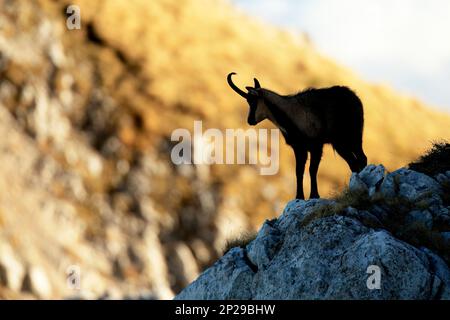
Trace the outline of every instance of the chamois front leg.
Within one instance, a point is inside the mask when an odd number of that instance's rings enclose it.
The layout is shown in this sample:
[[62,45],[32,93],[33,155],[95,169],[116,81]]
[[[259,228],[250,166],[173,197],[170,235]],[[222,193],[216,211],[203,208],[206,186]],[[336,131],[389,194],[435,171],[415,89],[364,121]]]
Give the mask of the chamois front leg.
[[313,147],[310,151],[310,153],[311,157],[309,170],[310,174],[311,184],[311,188],[310,199],[316,198],[320,198],[318,190],[317,181],[317,174],[319,166],[322,156],[323,147],[322,145],[318,145]]
[[304,147],[293,147],[296,161],[296,175],[297,189],[296,198],[299,199],[304,199],[303,184],[303,178],[305,166],[307,158],[307,151]]

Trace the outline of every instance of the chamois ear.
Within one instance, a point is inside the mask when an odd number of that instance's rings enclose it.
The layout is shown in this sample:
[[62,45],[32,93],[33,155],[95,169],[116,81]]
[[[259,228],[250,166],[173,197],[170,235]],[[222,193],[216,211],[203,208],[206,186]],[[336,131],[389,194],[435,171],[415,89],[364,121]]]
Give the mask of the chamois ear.
[[255,78],[254,79],[254,85],[255,89],[257,89],[261,88],[259,81]]

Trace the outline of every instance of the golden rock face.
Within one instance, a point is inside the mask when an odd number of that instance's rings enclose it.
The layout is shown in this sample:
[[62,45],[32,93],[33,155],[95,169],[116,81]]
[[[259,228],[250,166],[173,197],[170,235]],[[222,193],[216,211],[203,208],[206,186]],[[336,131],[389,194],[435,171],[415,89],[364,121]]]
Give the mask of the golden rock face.
[[[107,292],[112,296],[136,295],[145,292],[160,298],[171,297],[220,255],[226,239],[245,230],[258,227],[263,220],[278,215],[285,202],[295,196],[294,154],[281,141],[280,172],[273,176],[260,176],[255,165],[174,166],[170,161],[171,133],[179,127],[192,131],[194,120],[202,120],[205,128],[246,128],[247,104],[227,86],[226,74],[237,71],[236,83],[241,87],[252,84],[256,76],[264,86],[282,94],[292,93],[310,86],[348,85],[358,93],[365,107],[364,147],[370,163],[383,163],[389,170],[405,165],[429,146],[430,140],[450,138],[450,116],[431,110],[418,100],[398,95],[389,88],[368,84],[350,71],[319,55],[306,37],[289,34],[252,20],[237,11],[224,1],[189,0],[133,1],[70,1],[81,7],[81,30],[66,30],[64,11],[67,1],[0,1],[0,133],[0,244],[0,266],[4,266],[8,279],[0,282],[2,296],[63,297],[77,295],[97,297]],[[329,196],[344,186],[350,174],[345,162],[327,147],[319,172],[319,189],[322,196]],[[65,269],[71,265],[79,265],[84,276],[80,293],[67,288]],[[272,128],[272,124],[262,123],[259,128]],[[25,280],[27,286],[15,285]]]

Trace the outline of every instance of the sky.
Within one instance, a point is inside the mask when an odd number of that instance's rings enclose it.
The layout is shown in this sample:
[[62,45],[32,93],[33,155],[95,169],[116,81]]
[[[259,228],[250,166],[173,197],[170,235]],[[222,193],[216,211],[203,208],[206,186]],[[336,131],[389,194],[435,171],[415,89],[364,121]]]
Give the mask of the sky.
[[426,103],[450,112],[450,0],[275,0],[231,0],[242,10],[265,21],[295,32],[306,32],[316,46],[322,53],[351,68],[369,81],[387,84],[404,93],[418,97]]

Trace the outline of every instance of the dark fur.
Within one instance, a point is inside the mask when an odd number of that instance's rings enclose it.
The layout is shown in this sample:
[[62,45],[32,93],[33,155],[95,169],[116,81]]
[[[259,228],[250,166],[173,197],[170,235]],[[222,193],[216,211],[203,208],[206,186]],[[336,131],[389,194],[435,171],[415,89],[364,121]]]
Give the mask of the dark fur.
[[[272,114],[273,118],[280,128],[287,143],[293,148],[296,160],[297,192],[296,197],[304,200],[303,183],[304,170],[308,151],[311,157],[309,170],[311,178],[311,193],[310,198],[318,198],[317,179],[317,173],[322,154],[323,144],[330,143],[336,151],[348,164],[352,172],[360,172],[367,164],[367,159],[362,147],[363,126],[364,124],[362,103],[355,93],[347,87],[338,86],[320,89],[309,89],[294,95],[280,96],[273,92],[259,87],[255,80],[255,88],[247,87],[249,91],[246,97],[250,107],[248,123],[252,125],[258,123],[254,118],[259,99],[262,99]],[[303,131],[299,128],[299,121],[308,122],[308,115],[315,119],[320,129],[315,130],[313,135]],[[295,106],[289,109],[286,105]],[[303,112],[295,112],[301,108]]]
[[324,129],[317,137],[311,138],[304,135],[278,106],[269,103],[268,106],[279,124],[285,127],[283,134],[287,143],[293,148],[296,159],[297,189],[297,198],[304,199],[303,186],[303,179],[304,169],[308,151],[311,156],[310,166],[311,186],[311,198],[318,198],[317,179],[317,173],[322,154],[322,150],[325,143],[330,143],[337,152],[348,164],[352,172],[360,172],[367,164],[367,158],[362,149],[363,121],[363,107],[359,98],[348,87],[332,87],[324,89],[310,89],[293,96],[286,97],[289,99],[296,99],[299,107],[310,106],[312,112],[319,117]]

